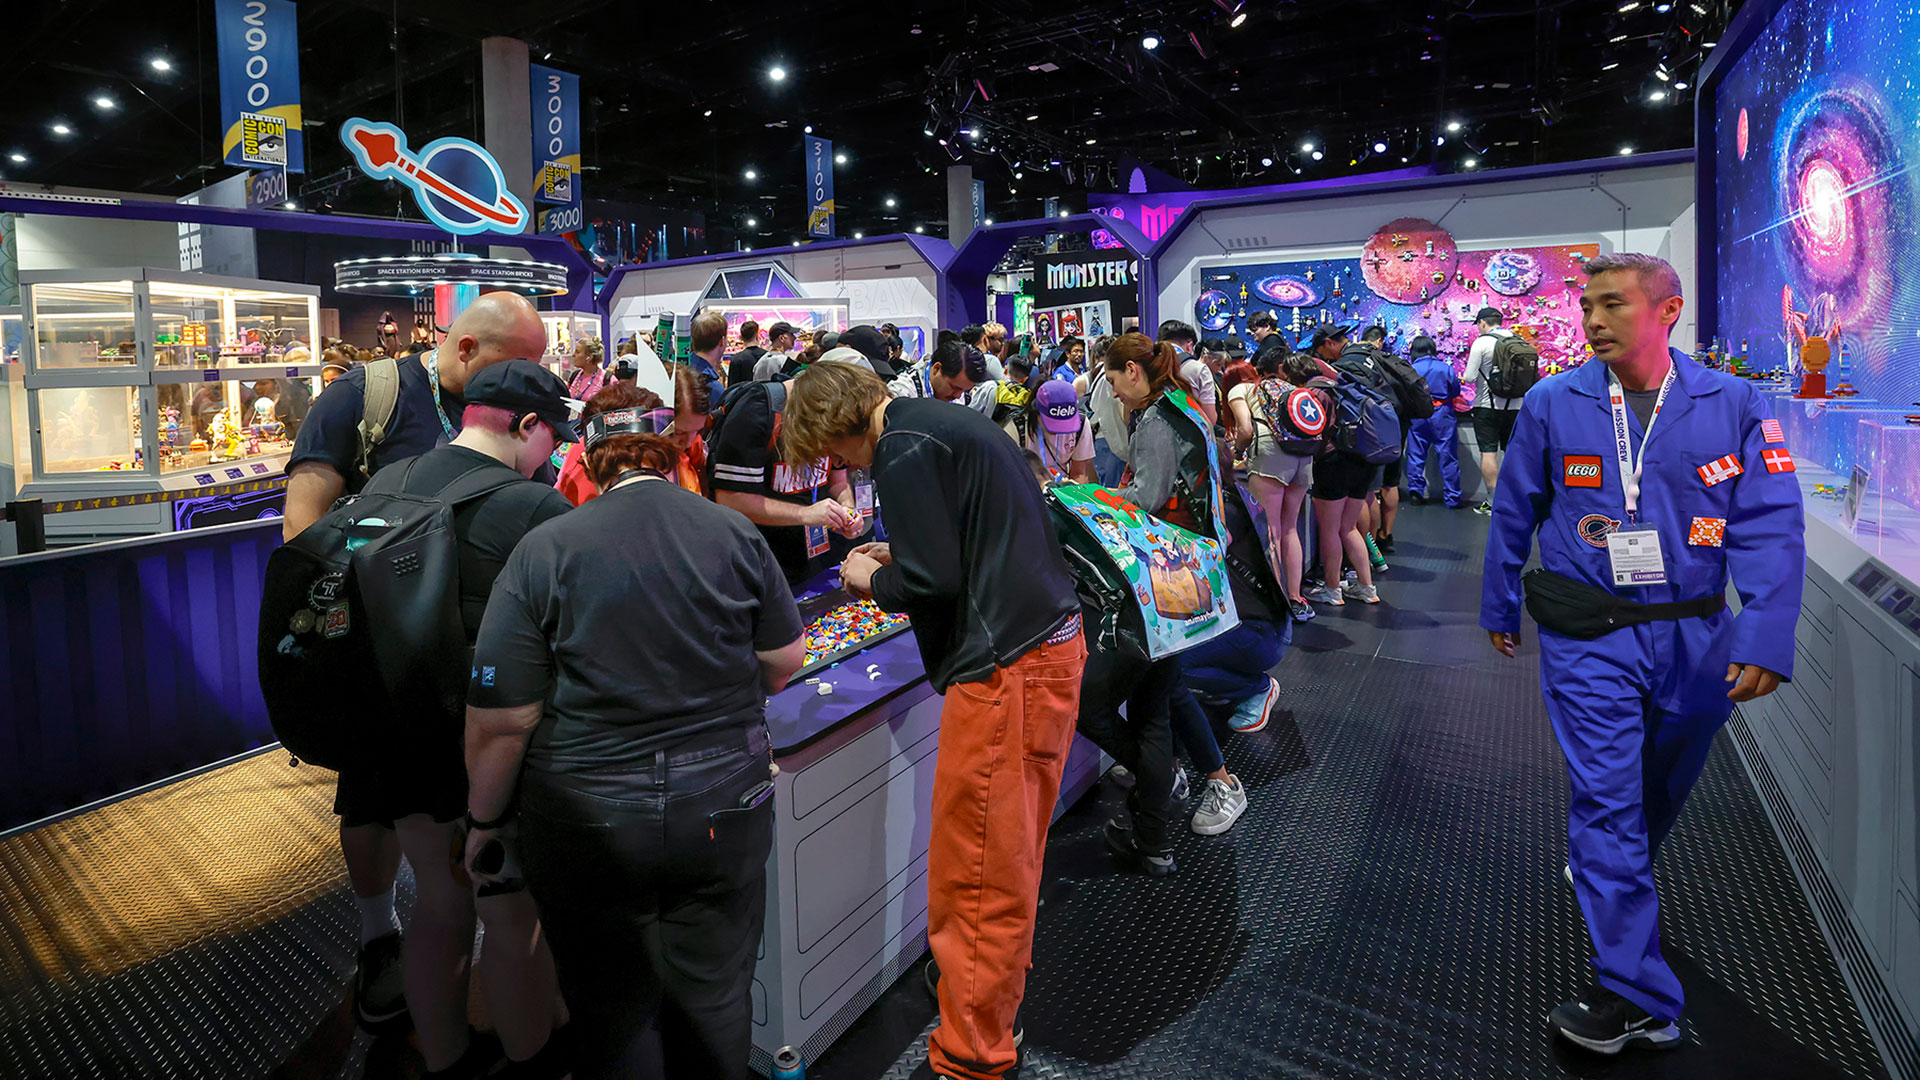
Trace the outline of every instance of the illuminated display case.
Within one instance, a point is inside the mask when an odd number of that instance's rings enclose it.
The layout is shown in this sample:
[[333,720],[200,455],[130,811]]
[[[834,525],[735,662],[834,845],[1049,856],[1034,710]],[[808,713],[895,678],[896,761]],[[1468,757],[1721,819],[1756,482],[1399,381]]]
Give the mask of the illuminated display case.
[[12,455],[12,489],[54,500],[95,495],[187,491],[279,476],[299,426],[319,388],[320,365],[310,348],[318,321],[318,288],[150,269],[22,274],[24,360],[20,379],[7,383],[9,415],[16,430],[0,456]]
[[601,321],[597,314],[585,312],[558,311],[540,313],[547,332],[547,351],[541,361],[563,378],[571,364],[570,356],[575,342],[583,338],[599,338],[601,334]]
[[850,301],[843,299],[707,300],[699,304],[695,314],[716,310],[726,317],[728,329],[725,352],[729,354],[743,348],[738,334],[741,327],[748,319],[758,322],[762,344],[766,342],[769,329],[778,322],[787,322],[803,335],[822,330],[834,332],[845,331],[850,325]]

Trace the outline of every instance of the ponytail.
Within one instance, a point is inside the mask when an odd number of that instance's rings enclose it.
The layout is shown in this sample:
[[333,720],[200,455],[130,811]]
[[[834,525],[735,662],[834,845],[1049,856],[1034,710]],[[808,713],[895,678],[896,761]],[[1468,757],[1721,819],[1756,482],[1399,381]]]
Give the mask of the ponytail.
[[1123,370],[1129,362],[1139,365],[1147,377],[1150,390],[1156,394],[1174,386],[1191,395],[1193,389],[1179,371],[1179,351],[1169,342],[1155,343],[1141,333],[1133,332],[1119,336],[1107,351],[1103,361],[1110,371]]

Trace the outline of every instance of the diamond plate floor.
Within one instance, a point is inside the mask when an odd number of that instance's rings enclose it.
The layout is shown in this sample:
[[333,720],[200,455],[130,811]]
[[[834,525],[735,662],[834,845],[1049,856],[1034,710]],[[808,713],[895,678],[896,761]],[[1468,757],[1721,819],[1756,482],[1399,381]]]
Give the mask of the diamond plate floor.
[[[1566,798],[1564,767],[1540,709],[1532,638],[1518,663],[1493,655],[1476,626],[1482,519],[1434,508],[1408,508],[1379,608],[1347,607],[1303,627],[1278,673],[1296,720],[1222,741],[1253,802],[1228,836],[1178,835],[1179,876],[1159,883],[1113,871],[1097,832],[1118,798],[1104,789],[1054,826],[1027,1006],[1027,1078],[1402,1078],[1667,1077],[1812,1080],[1885,1075],[1732,747],[1723,737],[1660,865],[1667,949],[1691,995],[1685,1050],[1606,1061],[1562,1048],[1543,1029],[1544,1012],[1589,979],[1585,928],[1561,884]],[[0,841],[0,1077],[414,1077],[420,1062],[403,1038],[374,1039],[354,1029],[344,1003],[357,925],[333,838],[329,775],[268,754]],[[933,1011],[916,968],[889,990],[807,1074],[814,1080],[902,1080],[923,1059]]]

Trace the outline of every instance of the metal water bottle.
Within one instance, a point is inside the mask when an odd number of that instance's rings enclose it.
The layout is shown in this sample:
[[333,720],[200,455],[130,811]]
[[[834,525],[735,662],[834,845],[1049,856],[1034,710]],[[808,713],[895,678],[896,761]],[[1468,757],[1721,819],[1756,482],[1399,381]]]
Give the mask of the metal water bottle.
[[789,1045],[777,1051],[773,1058],[772,1080],[805,1080],[805,1063],[798,1051]]

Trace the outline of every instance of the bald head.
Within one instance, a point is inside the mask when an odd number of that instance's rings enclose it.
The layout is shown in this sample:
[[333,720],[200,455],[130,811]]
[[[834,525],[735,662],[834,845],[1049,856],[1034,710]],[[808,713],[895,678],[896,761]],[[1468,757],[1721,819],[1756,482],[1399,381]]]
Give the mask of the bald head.
[[547,350],[546,331],[537,310],[530,301],[514,293],[497,291],[482,294],[455,318],[439,350],[437,367],[442,389],[460,395],[471,376],[491,364],[517,358],[538,360]]

